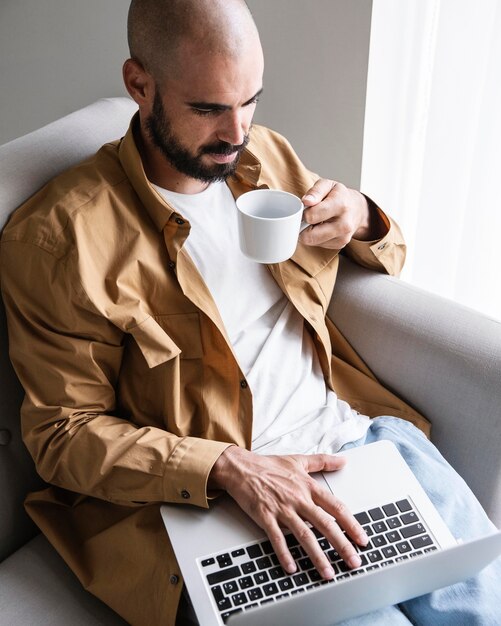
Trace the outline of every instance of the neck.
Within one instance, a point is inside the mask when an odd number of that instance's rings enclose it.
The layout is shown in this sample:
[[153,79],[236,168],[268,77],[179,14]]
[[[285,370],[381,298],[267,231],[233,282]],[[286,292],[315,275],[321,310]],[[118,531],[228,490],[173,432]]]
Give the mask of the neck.
[[142,126],[137,126],[134,132],[134,137],[141,159],[146,176],[150,182],[167,190],[185,194],[195,194],[204,191],[209,185],[209,183],[192,178],[181,173],[171,165],[157,147],[149,139],[148,134]]

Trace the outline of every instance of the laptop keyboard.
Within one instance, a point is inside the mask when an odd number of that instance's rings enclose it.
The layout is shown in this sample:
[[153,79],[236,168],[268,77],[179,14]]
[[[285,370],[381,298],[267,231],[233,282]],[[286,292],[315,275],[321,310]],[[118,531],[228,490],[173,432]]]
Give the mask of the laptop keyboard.
[[337,552],[320,532],[313,528],[319,544],[329,560],[335,573],[334,579],[327,581],[322,579],[296,538],[290,533],[285,535],[289,549],[297,565],[297,573],[289,575],[283,570],[270,543],[266,538],[237,547],[229,552],[211,554],[198,560],[223,623],[233,614],[304,592],[322,585],[331,584],[409,559],[437,549],[435,541],[417,511],[408,499],[404,499],[360,512],[355,515],[369,537],[369,544],[365,547],[356,546],[362,560],[361,567],[351,570],[342,560]]

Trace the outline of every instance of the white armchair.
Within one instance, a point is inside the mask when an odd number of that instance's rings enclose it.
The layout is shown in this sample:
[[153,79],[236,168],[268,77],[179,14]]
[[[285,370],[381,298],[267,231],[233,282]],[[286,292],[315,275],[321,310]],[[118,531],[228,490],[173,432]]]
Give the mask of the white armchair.
[[[343,260],[338,284],[328,313],[366,363],[385,384],[428,417],[432,423],[432,438],[446,457],[461,473],[473,489],[495,523],[501,524],[501,323],[414,288],[396,279],[372,273]],[[0,395],[0,625],[23,624],[60,626],[96,624],[117,625],[125,624],[118,616],[81,588],[71,572],[27,518],[22,505],[26,493],[41,484],[21,440],[19,418],[22,391],[9,363],[5,319],[0,305],[0,371],[3,382]],[[53,176],[96,151],[105,142],[122,136],[136,107],[127,97],[101,100],[30,134],[0,147],[0,230],[12,211]]]

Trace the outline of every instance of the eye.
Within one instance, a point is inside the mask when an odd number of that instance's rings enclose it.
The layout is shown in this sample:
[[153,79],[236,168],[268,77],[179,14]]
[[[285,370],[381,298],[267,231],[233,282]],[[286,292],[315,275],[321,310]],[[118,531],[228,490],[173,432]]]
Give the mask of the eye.
[[194,114],[201,116],[206,116],[215,115],[221,112],[217,109],[210,108],[192,107],[192,110]]

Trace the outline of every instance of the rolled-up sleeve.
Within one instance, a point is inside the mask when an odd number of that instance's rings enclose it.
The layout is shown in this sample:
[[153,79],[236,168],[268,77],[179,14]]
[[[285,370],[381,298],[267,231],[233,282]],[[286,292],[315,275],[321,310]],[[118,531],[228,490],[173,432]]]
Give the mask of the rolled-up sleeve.
[[345,254],[357,263],[367,268],[395,276],[399,275],[404,265],[406,254],[406,245],[400,228],[396,222],[382,211],[371,199],[366,196],[368,202],[372,210],[378,212],[380,218],[386,226],[387,233],[380,239],[373,241],[363,241],[352,239],[344,250]]

